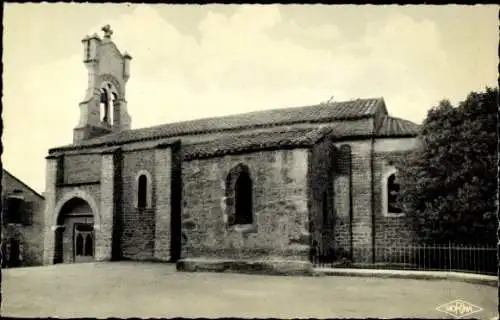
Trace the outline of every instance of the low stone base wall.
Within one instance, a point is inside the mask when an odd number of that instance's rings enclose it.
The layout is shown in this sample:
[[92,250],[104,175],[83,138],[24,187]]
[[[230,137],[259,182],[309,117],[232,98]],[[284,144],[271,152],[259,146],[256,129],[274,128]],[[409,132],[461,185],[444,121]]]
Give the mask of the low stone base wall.
[[314,275],[313,264],[307,261],[283,260],[222,260],[214,259],[192,258],[178,260],[176,265],[177,271],[190,272],[228,272],[254,274],[277,275],[297,275],[310,276]]
[[286,249],[245,247],[235,248],[219,247],[215,248],[204,246],[194,247],[187,245],[182,247],[182,257],[193,259],[202,259],[225,260],[233,261],[237,260],[252,261],[268,260],[305,261],[309,261],[309,255],[310,253],[309,246],[303,245],[291,245]]

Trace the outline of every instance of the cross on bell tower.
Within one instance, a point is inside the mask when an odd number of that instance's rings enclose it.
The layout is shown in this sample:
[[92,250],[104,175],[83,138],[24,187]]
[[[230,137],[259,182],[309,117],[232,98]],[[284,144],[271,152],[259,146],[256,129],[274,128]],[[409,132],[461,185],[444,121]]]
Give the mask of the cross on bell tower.
[[110,39],[112,34],[113,34],[113,30],[111,28],[109,24],[107,25],[106,25],[101,29],[104,33],[104,38]]
[[88,85],[84,99],[80,104],[80,120],[77,126],[74,130],[74,143],[111,133],[130,129],[131,123],[131,118],[127,110],[127,105],[125,91],[126,84],[130,76],[130,63],[131,57],[127,52],[121,53],[111,39],[113,31],[109,25],[106,25],[101,28],[105,36],[101,38],[96,34],[86,37],[82,40],[84,48],[84,63],[88,71]]

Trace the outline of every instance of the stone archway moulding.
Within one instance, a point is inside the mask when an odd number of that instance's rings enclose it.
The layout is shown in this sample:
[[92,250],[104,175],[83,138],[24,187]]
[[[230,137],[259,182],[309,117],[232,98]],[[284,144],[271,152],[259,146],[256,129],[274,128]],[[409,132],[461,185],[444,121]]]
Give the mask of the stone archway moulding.
[[139,182],[139,178],[143,175],[145,175],[147,179],[146,194],[147,198],[146,199],[146,208],[152,208],[153,202],[152,204],[153,196],[153,179],[151,174],[146,170],[142,169],[136,174],[134,184],[134,204],[135,208],[138,208],[138,200]]
[[101,222],[101,217],[99,207],[94,199],[90,194],[85,191],[80,189],[75,189],[77,190],[70,191],[64,194],[63,196],[57,203],[54,210],[55,214],[53,222],[53,226],[56,227],[58,218],[61,213],[61,210],[65,203],[74,198],[80,198],[88,203],[92,211],[94,218],[94,229],[99,229]]
[[100,77],[101,82],[102,82],[106,81],[111,83],[115,88],[118,92],[119,99],[123,99],[125,97],[124,96],[121,83],[120,82],[116,77],[108,73],[104,73],[106,74],[101,74]]
[[406,215],[403,213],[389,213],[388,210],[388,180],[391,175],[397,173],[397,168],[392,165],[386,165],[382,177],[381,181],[382,185],[381,187],[382,189],[381,196],[382,194],[382,212],[383,216],[388,217],[400,217]]

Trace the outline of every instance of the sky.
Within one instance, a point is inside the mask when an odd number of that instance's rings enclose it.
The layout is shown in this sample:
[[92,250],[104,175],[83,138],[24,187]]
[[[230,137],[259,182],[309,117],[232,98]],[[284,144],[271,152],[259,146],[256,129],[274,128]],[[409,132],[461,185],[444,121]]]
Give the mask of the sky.
[[384,97],[390,115],[421,123],[429,109],[445,98],[456,104],[463,100],[470,91],[481,91],[487,86],[497,86],[498,54],[498,6],[488,5],[463,6],[451,5],[444,6],[264,5],[181,5],[44,3],[40,4],[4,4],[3,73],[3,166],[38,192],[45,191],[45,158],[50,148],[72,143],[73,129],[78,123],[79,103],[83,100],[87,84],[87,71],[83,63],[83,47],[81,41],[86,35],[97,33],[102,36],[101,27],[109,23],[114,32],[112,39],[121,52],[127,51],[132,57],[126,98],[133,128],[137,128],[184,120],[259,110],[317,104],[333,97],[338,101],[360,98]]

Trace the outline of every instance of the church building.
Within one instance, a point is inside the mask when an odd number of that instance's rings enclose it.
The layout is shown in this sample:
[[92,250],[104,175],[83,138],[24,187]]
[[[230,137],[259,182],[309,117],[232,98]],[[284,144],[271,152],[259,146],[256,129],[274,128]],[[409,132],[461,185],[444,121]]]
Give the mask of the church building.
[[207,258],[233,260],[278,259],[311,262],[313,252],[328,252],[338,255],[347,254],[356,262],[373,262],[380,258],[378,249],[395,244],[408,244],[415,238],[404,214],[395,204],[394,198],[398,188],[394,160],[417,146],[420,127],[412,122],[390,116],[384,99],[380,97],[289,108],[285,108],[179,122],[131,130],[131,117],[127,111],[126,85],[130,75],[131,56],[120,51],[112,41],[112,30],[106,25],[103,38],[95,34],[82,40],[85,65],[88,71],[88,86],[84,100],[80,104],[80,120],[74,129],[73,144],[50,149],[47,157],[45,203],[44,264],[118,260],[149,260],[174,262],[183,259]]

